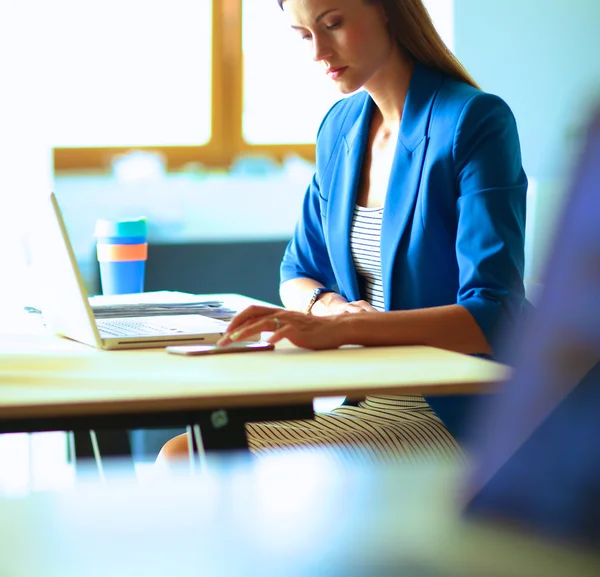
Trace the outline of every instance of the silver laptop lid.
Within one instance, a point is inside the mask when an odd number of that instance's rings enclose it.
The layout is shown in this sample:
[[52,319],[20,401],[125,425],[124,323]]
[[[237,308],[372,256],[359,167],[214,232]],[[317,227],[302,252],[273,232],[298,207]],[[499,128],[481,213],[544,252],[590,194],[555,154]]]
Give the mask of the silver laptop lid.
[[52,192],[44,201],[39,214],[39,223],[32,235],[32,263],[38,279],[39,298],[45,321],[48,327],[57,334],[100,348],[102,343],[88,299],[87,294],[56,197]]

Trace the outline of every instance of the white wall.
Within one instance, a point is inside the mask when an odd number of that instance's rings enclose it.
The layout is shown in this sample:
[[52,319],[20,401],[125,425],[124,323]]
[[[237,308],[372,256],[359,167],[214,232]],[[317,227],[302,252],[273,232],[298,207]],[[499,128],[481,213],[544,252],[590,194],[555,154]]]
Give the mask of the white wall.
[[[45,107],[45,94],[52,89],[49,55],[44,47],[49,40],[43,3],[11,2],[7,0],[0,0],[0,76],[2,83],[0,94],[0,271],[0,309],[6,309],[8,303],[21,302],[28,285],[24,280],[23,228],[27,223],[33,199],[49,192],[52,186],[50,150],[46,142],[46,128],[49,115]],[[52,7],[48,1],[46,8]],[[5,318],[4,310],[0,314]]]
[[528,276],[539,276],[548,246],[551,241],[554,224],[563,200],[565,187],[580,140],[579,135],[593,101],[600,96],[600,0],[454,0],[454,31],[455,53],[485,90],[500,95],[508,102],[516,116],[522,145],[524,167],[532,183],[528,219],[529,233]]

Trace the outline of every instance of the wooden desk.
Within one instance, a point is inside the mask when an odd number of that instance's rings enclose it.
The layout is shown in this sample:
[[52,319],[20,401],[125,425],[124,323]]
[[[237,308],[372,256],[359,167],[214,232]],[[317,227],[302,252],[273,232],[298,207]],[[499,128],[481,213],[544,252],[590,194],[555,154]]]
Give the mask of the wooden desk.
[[358,397],[376,393],[438,395],[484,393],[493,391],[497,384],[507,378],[509,370],[505,366],[481,359],[428,347],[345,348],[328,351],[310,351],[284,345],[271,352],[200,357],[185,357],[170,355],[159,349],[128,351],[100,351],[69,343],[59,347],[53,337],[29,337],[7,341],[0,336],[0,420],[129,414],[151,412],[291,404],[310,401],[315,397],[343,395]]
[[[176,426],[197,422],[199,412],[224,411],[231,417],[239,409],[251,407],[256,409],[254,420],[292,418],[293,414],[284,412],[281,408],[312,404],[314,397],[339,396],[361,397],[376,393],[399,394],[420,393],[430,395],[488,393],[509,376],[508,367],[486,360],[427,347],[344,348],[330,351],[307,351],[282,342],[273,352],[202,357],[184,357],[166,354],[163,349],[124,351],[101,351],[70,341],[42,333],[35,335],[0,335],[0,432],[89,429]],[[243,424],[230,417],[230,425],[238,428],[237,439],[243,434]]]
[[457,497],[462,472],[449,466],[343,467],[322,455],[293,455],[265,457],[252,463],[227,460],[210,463],[209,474],[157,482],[80,486],[76,490],[33,495],[24,499],[0,500],[0,541],[4,550],[0,558],[0,574],[9,577],[81,577],[142,575],[149,577],[209,575],[213,577],[247,575],[299,577],[378,576],[476,577],[593,576],[600,574],[600,557],[594,555],[479,522],[468,522],[460,517]]

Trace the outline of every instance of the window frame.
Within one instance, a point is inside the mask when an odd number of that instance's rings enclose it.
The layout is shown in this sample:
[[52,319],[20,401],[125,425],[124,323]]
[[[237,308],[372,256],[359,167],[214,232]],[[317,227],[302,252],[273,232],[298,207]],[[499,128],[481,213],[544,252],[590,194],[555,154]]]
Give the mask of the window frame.
[[211,136],[207,144],[195,146],[79,147],[74,148],[58,147],[53,149],[54,172],[83,171],[108,171],[112,157],[133,150],[160,152],[164,156],[168,171],[177,171],[188,163],[198,162],[213,168],[228,168],[237,156],[244,154],[267,154],[281,162],[288,154],[295,154],[314,162],[315,144],[250,144],[244,140],[242,120],[243,110],[242,0],[213,0],[212,20],[211,121]]

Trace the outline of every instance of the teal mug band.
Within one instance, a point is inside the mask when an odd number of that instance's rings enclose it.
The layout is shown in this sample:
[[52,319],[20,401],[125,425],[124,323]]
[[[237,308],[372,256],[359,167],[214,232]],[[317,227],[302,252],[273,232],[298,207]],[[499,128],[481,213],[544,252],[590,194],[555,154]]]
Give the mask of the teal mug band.
[[141,217],[137,219],[125,220],[110,220],[100,219],[96,221],[96,225],[94,235],[97,238],[126,237],[147,237],[147,222],[145,217]]

